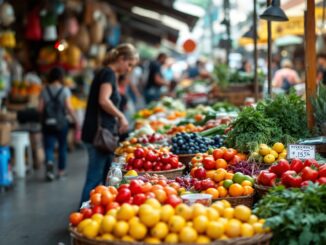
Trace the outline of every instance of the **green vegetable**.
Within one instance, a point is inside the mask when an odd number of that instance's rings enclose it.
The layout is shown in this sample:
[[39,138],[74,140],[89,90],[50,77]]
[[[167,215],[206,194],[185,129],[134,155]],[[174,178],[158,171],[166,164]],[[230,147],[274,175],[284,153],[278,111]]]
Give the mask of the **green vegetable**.
[[286,189],[282,186],[275,188],[269,193],[261,199],[254,209],[254,213],[260,217],[266,219],[265,225],[273,230],[273,235],[272,244],[283,245],[293,244],[308,245],[312,244],[317,245],[326,244],[326,185],[310,184],[305,190],[297,189]]
[[314,116],[316,123],[317,131],[321,136],[324,129],[325,131],[326,119],[326,86],[322,84],[321,83],[318,87],[316,96],[315,98],[311,98],[311,100],[314,110]]
[[258,145],[262,143],[270,144],[277,141],[281,138],[281,131],[273,121],[265,117],[264,113],[255,109],[251,107],[245,107],[239,114],[236,120],[231,123],[232,130],[227,134],[226,143],[229,147],[232,147],[242,152],[251,152],[258,148]]
[[224,124],[221,124],[221,125],[208,129],[199,133],[199,135],[203,136],[204,137],[211,137],[217,135],[223,135],[225,131],[225,130],[228,126]]

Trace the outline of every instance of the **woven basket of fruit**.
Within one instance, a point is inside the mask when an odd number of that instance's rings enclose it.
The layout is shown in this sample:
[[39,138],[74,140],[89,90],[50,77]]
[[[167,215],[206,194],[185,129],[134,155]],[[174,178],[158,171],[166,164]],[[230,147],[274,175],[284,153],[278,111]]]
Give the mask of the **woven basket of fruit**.
[[229,201],[232,207],[234,207],[238,205],[244,205],[251,208],[253,206],[254,198],[254,194],[250,194],[252,195],[244,196],[230,197],[226,197],[215,199],[214,198],[213,202],[221,200],[224,200],[222,199]]
[[[149,243],[142,242],[138,242],[114,241],[104,240],[92,239],[84,237],[84,236],[77,232],[75,228],[70,227],[70,231],[71,243],[73,245],[133,245],[148,245]],[[210,244],[217,245],[231,245],[229,244],[236,245],[269,245],[272,237],[272,233],[268,233],[264,234],[258,234],[251,237],[246,238],[244,237],[240,238],[236,238],[225,240],[218,240],[210,243]],[[184,245],[188,244],[189,245],[189,243],[175,243],[175,245]],[[159,244],[165,245],[172,244],[170,243],[161,243]],[[193,244],[197,244],[195,243],[190,243]]]
[[257,193],[259,198],[263,197],[272,187],[268,186],[258,185],[260,184],[255,184],[254,187]]
[[[182,176],[183,172],[185,168],[185,166],[183,166],[183,167],[175,169],[168,170],[162,171],[150,171],[138,172],[138,175],[142,175],[146,174],[153,175],[153,174],[162,175],[169,179],[174,179],[174,178]],[[126,174],[127,172],[127,170],[122,170],[123,174]]]

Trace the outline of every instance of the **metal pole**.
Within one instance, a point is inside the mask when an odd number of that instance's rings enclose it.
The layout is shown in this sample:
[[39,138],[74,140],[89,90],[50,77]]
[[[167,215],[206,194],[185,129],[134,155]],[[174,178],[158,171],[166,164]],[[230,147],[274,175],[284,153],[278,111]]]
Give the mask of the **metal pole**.
[[229,64],[229,55],[231,47],[231,38],[230,21],[230,5],[229,0],[224,0],[224,9],[225,13],[226,27],[227,36],[226,53],[226,62],[228,66]]
[[[267,21],[268,37],[268,55],[268,94],[271,98],[272,92],[272,70],[271,66],[272,60],[272,38],[271,25],[271,21]],[[267,6],[269,6],[271,1],[269,0],[267,0]]]
[[258,101],[259,97],[259,86],[258,82],[257,65],[257,60],[258,56],[257,47],[257,10],[256,3],[257,5],[257,0],[254,0],[254,11],[253,15],[254,17],[253,21],[254,35],[254,84],[255,98],[256,102]]

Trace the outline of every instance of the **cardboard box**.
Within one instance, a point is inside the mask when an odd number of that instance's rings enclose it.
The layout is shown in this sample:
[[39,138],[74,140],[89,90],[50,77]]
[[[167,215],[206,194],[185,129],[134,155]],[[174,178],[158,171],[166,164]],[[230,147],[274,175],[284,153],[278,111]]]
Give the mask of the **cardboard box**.
[[10,145],[11,137],[11,124],[9,123],[0,123],[0,145],[2,146],[6,146]]

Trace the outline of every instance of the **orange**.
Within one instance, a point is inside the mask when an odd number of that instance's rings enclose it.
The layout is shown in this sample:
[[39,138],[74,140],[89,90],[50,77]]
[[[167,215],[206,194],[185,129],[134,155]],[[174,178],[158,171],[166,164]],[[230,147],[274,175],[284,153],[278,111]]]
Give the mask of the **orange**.
[[126,203],[124,204],[123,204],[117,212],[117,219],[121,221],[121,220],[123,221],[127,221],[131,219],[131,218],[135,216],[135,211],[131,205]]
[[238,153],[235,155],[239,156],[239,158],[243,161],[247,159],[247,155],[243,153]]
[[165,186],[164,189],[165,193],[166,191],[167,196],[174,195],[172,194],[177,195],[177,190],[172,187],[168,186]]
[[206,171],[206,177],[211,179],[214,180],[214,178],[216,171],[214,170],[208,170],[210,171]]
[[252,182],[248,181],[249,180],[245,180],[240,184],[243,186],[252,186]]
[[225,187],[221,186],[220,185],[217,189],[219,193],[219,197],[226,197],[228,193]]
[[93,206],[101,205],[101,195],[100,193],[96,193],[92,195],[91,196],[90,198],[91,204],[95,205]]
[[237,219],[242,221],[243,222],[248,222],[250,218],[251,214],[251,209],[244,205],[239,205],[235,207],[234,212],[234,217]]
[[107,187],[103,185],[100,185],[96,187],[95,190],[96,193],[100,193],[100,194],[105,191],[107,191]]
[[118,193],[117,189],[113,186],[109,186],[108,189],[109,190],[111,194],[115,195],[119,194]]
[[156,184],[157,185],[153,185],[151,189],[152,192],[154,192],[154,191],[159,189],[162,190],[163,190],[163,186]]
[[164,203],[166,201],[167,197],[167,193],[163,190],[157,189],[159,190],[156,190],[154,191],[155,197],[160,203]]
[[241,235],[241,222],[239,220],[233,219],[231,219],[226,223],[225,228],[225,232],[228,237],[232,238],[237,237]]
[[107,205],[111,203],[112,201],[113,203],[114,198],[113,194],[109,191],[104,191],[106,192],[102,192],[101,199],[101,204],[106,206]]
[[83,219],[83,214],[82,214],[78,212],[73,212],[75,213],[71,213],[69,217],[69,219],[70,223],[74,226],[77,226]]
[[206,193],[212,195],[212,199],[216,199],[219,198],[219,191],[215,188],[208,188],[206,191]]
[[216,160],[216,168],[218,169],[223,168],[221,169],[226,169],[227,168],[227,164],[226,160],[222,159],[224,158],[220,158]]
[[235,183],[233,184],[229,187],[229,192],[230,196],[233,196],[234,197],[243,195],[244,189],[240,184]]
[[233,176],[234,174],[230,172],[227,172],[225,175],[225,179],[229,179],[232,180],[233,178]]
[[243,195],[250,195],[254,193],[254,191],[253,187],[249,186],[245,186],[244,185],[243,190],[244,188]]
[[215,171],[214,181],[217,182],[219,182],[225,179],[225,174],[226,176],[227,172],[225,169],[221,168],[219,168],[219,169]]

